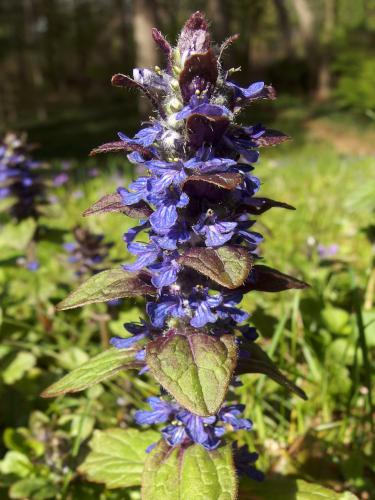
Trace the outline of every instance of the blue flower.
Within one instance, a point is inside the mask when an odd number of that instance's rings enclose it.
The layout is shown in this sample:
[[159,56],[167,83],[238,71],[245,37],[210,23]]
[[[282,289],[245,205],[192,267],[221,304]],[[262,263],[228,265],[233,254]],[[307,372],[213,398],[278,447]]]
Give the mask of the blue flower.
[[193,312],[193,316],[189,323],[196,328],[200,328],[204,326],[208,323],[214,323],[218,318],[217,312],[212,311],[215,309],[221,304],[223,299],[221,294],[209,295],[209,289],[207,288],[195,287],[192,292],[189,298],[189,305]]
[[187,119],[190,115],[195,114],[201,114],[209,116],[230,116],[230,110],[223,105],[211,104],[207,97],[201,97],[194,95],[190,99],[189,104],[176,114],[176,119],[179,120]]
[[173,447],[183,443],[195,443],[200,445],[209,450],[217,448],[221,443],[221,439],[226,432],[225,425],[230,425],[232,430],[251,430],[252,426],[251,422],[246,419],[238,418],[243,408],[243,405],[234,405],[222,408],[217,416],[202,417],[194,414],[183,408],[176,403],[171,403],[155,397],[151,397],[147,399],[152,411],[142,410],[137,411],[135,415],[136,422],[142,425],[146,424],[149,425],[169,422],[169,424],[161,430],[161,434],[166,442]]
[[192,228],[196,234],[200,235],[205,237],[205,243],[207,247],[220,247],[231,239],[237,226],[237,222],[228,222],[219,220],[217,216],[210,208],[206,213],[201,215],[197,224],[193,225]]
[[136,411],[135,416],[135,420],[138,424],[143,425],[147,424],[148,425],[163,423],[167,422],[170,418],[176,411],[176,405],[160,399],[156,397],[150,397],[146,399],[146,400],[153,410],[149,411],[145,410],[140,410]]
[[163,132],[163,128],[160,123],[156,123],[151,126],[142,129],[135,135],[133,139],[129,138],[129,137],[121,132],[118,133],[119,138],[125,142],[130,143],[134,143],[146,147],[150,146],[156,141],[160,138]]
[[127,338],[117,337],[112,337],[110,340],[110,344],[119,349],[128,348],[132,347],[133,345],[137,343],[141,340],[147,337],[151,337],[151,333],[150,326],[142,319],[140,323],[125,323],[124,328],[133,335]]
[[179,255],[176,251],[175,253],[168,255],[164,255],[163,261],[149,266],[148,268],[151,272],[153,276],[151,280],[154,286],[160,289],[166,286],[172,285],[177,279],[178,273],[181,267],[176,260]]
[[173,190],[169,190],[163,193],[153,193],[152,197],[150,197],[150,201],[158,207],[149,218],[150,223],[154,231],[158,234],[164,235],[176,224],[178,217],[177,208],[181,208],[186,207],[189,202],[189,198],[188,195],[180,190],[175,189]]
[[147,244],[143,243],[132,242],[128,244],[128,251],[138,257],[135,263],[122,266],[124,269],[130,271],[137,271],[142,269],[154,263],[158,258],[160,254],[160,249],[157,244],[153,241]]
[[251,430],[253,425],[251,421],[243,418],[238,418],[244,410],[245,406],[241,404],[236,404],[238,405],[233,405],[224,407],[219,411],[218,415],[218,419],[225,423],[230,425],[234,430],[239,430],[243,429],[247,430]]
[[239,292],[233,291],[232,293],[228,293],[224,294],[222,303],[218,307],[216,311],[219,319],[230,319],[236,323],[241,323],[247,320],[250,315],[246,312],[236,307],[236,305],[242,301],[243,295]]
[[190,241],[190,233],[187,229],[186,225],[183,220],[179,223],[177,223],[169,229],[167,233],[160,236],[153,236],[153,240],[158,244],[161,249],[171,251],[176,249],[179,243],[181,244]]
[[254,464],[258,458],[258,454],[254,452],[250,454],[247,444],[239,447],[235,441],[233,448],[234,462],[237,473],[242,476],[246,475],[252,479],[258,481],[264,481],[264,474],[255,467]]
[[228,80],[225,84],[229,87],[234,90],[235,96],[240,98],[247,99],[252,99],[256,98],[260,96],[265,86],[264,82],[256,82],[251,84],[246,88],[241,87],[237,84]]
[[152,325],[158,328],[162,328],[165,324],[168,317],[183,318],[186,314],[185,309],[183,303],[183,299],[177,294],[171,294],[167,292],[163,292],[157,302],[147,302],[146,309],[148,314],[151,320]]
[[166,190],[169,186],[173,185],[178,187],[183,183],[187,176],[184,170],[184,163],[180,161],[172,162],[167,162],[159,160],[152,160],[145,162],[145,166],[156,176],[156,179],[152,180],[152,192],[158,192]]
[[129,185],[129,189],[123,188],[118,188],[118,192],[121,196],[122,200],[125,205],[132,205],[142,200],[146,201],[148,199],[149,191],[149,177],[140,177],[133,182]]

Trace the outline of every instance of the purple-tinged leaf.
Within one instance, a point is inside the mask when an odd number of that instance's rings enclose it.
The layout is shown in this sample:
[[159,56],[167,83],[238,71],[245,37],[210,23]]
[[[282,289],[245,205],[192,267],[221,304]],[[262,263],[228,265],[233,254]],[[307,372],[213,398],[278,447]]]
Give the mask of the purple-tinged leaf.
[[182,57],[184,57],[194,52],[203,52],[209,49],[211,42],[210,34],[208,30],[208,24],[204,15],[198,11],[191,15],[183,27],[178,42],[178,48]]
[[305,400],[308,400],[305,392],[284,376],[265,352],[264,352],[259,345],[253,342],[245,342],[241,344],[239,358],[237,363],[236,374],[240,375],[248,373],[259,373],[264,374],[276,382]]
[[89,155],[93,156],[97,154],[106,153],[131,152],[136,151],[140,153],[145,159],[150,159],[154,157],[154,153],[146,147],[140,145],[133,142],[128,142],[121,140],[122,141],[117,141],[104,144],[92,150]]
[[210,49],[206,52],[202,53],[196,53],[190,56],[186,61],[183,69],[179,77],[179,83],[182,95],[185,103],[188,103],[192,95],[193,95],[198,91],[202,92],[205,91],[211,92],[215,85],[218,77],[218,70],[216,57],[212,49]]
[[178,260],[179,263],[195,270],[219,284],[230,289],[235,289],[243,285],[251,270],[253,265],[253,258],[246,247],[238,246],[224,246],[216,249],[199,247],[187,250]]
[[219,141],[228,127],[230,122],[227,116],[210,116],[198,113],[194,113],[187,118],[186,126],[189,138],[189,143],[193,148],[198,149],[203,143],[214,144]]
[[114,74],[111,80],[111,83],[113,86],[127,88],[136,88],[144,93],[147,98],[149,99],[153,106],[161,112],[164,117],[164,112],[160,105],[160,103],[153,93],[150,92],[148,88],[130,77],[130,76],[122,74]]
[[279,131],[270,129],[266,129],[265,133],[261,136],[258,138],[253,140],[257,146],[257,147],[261,147],[274,146],[282,143],[286,141],[291,139],[291,137]]
[[103,271],[91,277],[81,285],[65,299],[56,306],[58,310],[63,310],[70,309],[93,303],[102,302],[106,302],[114,299],[134,297],[145,295],[155,295],[156,291],[150,282],[150,276],[147,272],[131,273],[126,271],[121,268]]
[[225,50],[227,50],[233,43],[239,39],[240,35],[238,34],[234,34],[225,39],[223,43],[221,44],[219,54],[218,60],[220,61]]
[[235,367],[237,354],[235,340],[233,335],[224,335],[219,338],[204,334],[190,328],[182,331],[171,330],[166,335],[148,343],[146,347],[146,363],[155,378],[181,405],[197,415],[204,416],[216,414],[222,404]]
[[240,289],[243,294],[252,291],[271,292],[271,293],[284,291],[291,289],[302,289],[307,288],[310,286],[305,282],[291,276],[283,273],[277,270],[264,265],[255,265],[252,269],[245,283]]
[[141,201],[133,205],[126,205],[123,203],[121,195],[118,193],[112,193],[102,197],[90,207],[83,212],[83,216],[87,216],[110,212],[116,212],[123,213],[128,216],[133,218],[140,219],[149,217],[154,212],[146,202]]
[[295,210],[295,207],[286,203],[262,197],[253,197],[249,199],[249,203],[245,205],[241,205],[238,210],[239,213],[245,211],[248,213],[255,215],[260,215],[272,208],[284,208],[290,210]]
[[111,348],[99,354],[66,375],[58,381],[50,386],[42,392],[41,396],[45,398],[56,397],[65,394],[79,392],[105,380],[113,376],[120,371],[124,369],[143,367],[144,363],[135,360],[137,349],[121,349]]
[[228,190],[233,190],[242,183],[243,179],[242,175],[238,173],[218,173],[216,174],[196,174],[189,176],[186,180],[183,185],[183,189],[187,191],[191,190],[191,186],[193,183],[193,192],[194,190],[194,185],[205,184],[209,184],[213,185],[218,188]]
[[228,444],[212,451],[208,451],[199,445],[171,447],[162,439],[148,456],[145,463],[142,481],[142,498],[156,500],[235,500],[237,496],[237,479],[233,459],[232,445]]
[[171,73],[172,69],[172,56],[173,50],[171,46],[164,36],[160,31],[153,27],[152,31],[152,35],[153,39],[162,51],[166,57],[167,63],[167,68],[166,68],[168,73]]

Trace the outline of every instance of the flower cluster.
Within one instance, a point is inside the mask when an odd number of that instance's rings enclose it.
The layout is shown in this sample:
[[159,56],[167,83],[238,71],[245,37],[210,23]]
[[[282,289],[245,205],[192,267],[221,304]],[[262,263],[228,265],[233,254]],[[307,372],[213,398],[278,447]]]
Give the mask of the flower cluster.
[[[243,373],[263,372],[279,381],[284,379],[254,340],[257,336],[254,329],[244,323],[250,315],[239,307],[244,294],[253,291],[277,292],[291,288],[304,288],[306,284],[260,263],[258,247],[263,237],[254,229],[255,217],[274,207],[294,209],[288,204],[257,196],[261,181],[252,172],[259,157],[259,148],[279,144],[288,138],[285,134],[259,125],[245,126],[239,120],[241,110],[258,100],[275,98],[275,89],[261,81],[242,87],[232,79],[235,70],[224,70],[221,60],[222,53],[237,37],[231,37],[218,48],[212,44],[206,20],[199,11],[188,19],[182,30],[176,47],[172,47],[158,30],[153,29],[153,38],[167,58],[165,69],[134,69],[132,78],[119,73],[112,78],[112,85],[140,90],[153,104],[154,114],[143,128],[131,138],[119,131],[119,140],[99,146],[91,153],[124,152],[140,174],[130,185],[102,198],[86,211],[85,215],[107,212],[120,212],[140,221],[124,234],[124,241],[135,260],[124,266],[124,278],[107,287],[104,299],[113,288],[119,297],[134,296],[134,288],[147,297],[146,310],[149,320],[125,325],[131,336],[111,339],[112,345],[119,349],[133,349],[137,365],[150,372],[176,401],[149,397],[150,411],[137,411],[135,419],[140,424],[168,424],[161,431],[163,439],[172,447],[184,447],[196,443],[209,450],[221,446],[224,430],[251,430],[251,421],[240,417],[242,405],[224,405],[225,394],[234,377]],[[257,457],[244,448],[238,448],[234,458],[238,469],[260,479],[251,465]],[[299,393],[292,383],[284,382],[288,388]]]
[[25,135],[18,135],[14,133],[7,133],[0,143],[0,199],[10,198],[14,201],[9,212],[19,221],[28,217],[38,217],[40,206],[45,203],[45,186],[41,174],[41,170],[42,164],[31,159],[30,154],[31,146],[27,144]]
[[68,262],[72,264],[74,267],[76,275],[80,277],[93,274],[99,271],[99,265],[104,262],[108,256],[109,250],[113,244],[103,242],[104,236],[91,233],[91,232],[81,227],[77,226],[73,231],[74,241],[68,242],[63,245],[65,250],[69,253]]
[[221,438],[227,430],[250,430],[252,427],[252,421],[239,417],[244,408],[244,405],[234,405],[222,407],[216,416],[201,417],[193,414],[176,403],[167,401],[156,397],[149,397],[147,401],[151,408],[151,411],[143,410],[138,410],[135,415],[136,422],[141,425],[146,425],[165,423],[169,423],[161,432],[164,439],[171,446],[190,442],[197,443],[209,450],[217,448],[221,443]]

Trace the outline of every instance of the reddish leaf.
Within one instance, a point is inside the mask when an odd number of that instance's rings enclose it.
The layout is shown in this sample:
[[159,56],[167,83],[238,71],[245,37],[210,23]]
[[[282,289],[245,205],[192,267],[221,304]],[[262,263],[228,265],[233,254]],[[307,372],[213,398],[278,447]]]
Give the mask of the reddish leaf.
[[195,270],[219,284],[230,289],[234,289],[243,285],[251,270],[253,263],[253,258],[246,247],[236,246],[224,246],[217,249],[205,248],[201,247],[188,249],[179,259],[179,263]]
[[279,208],[283,208],[291,210],[295,210],[295,207],[283,202],[281,202],[267,198],[257,197],[253,197],[249,200],[249,204],[239,206],[238,212],[246,211],[254,215],[258,215],[262,214],[268,210],[275,207]]
[[128,216],[134,218],[139,219],[149,217],[153,211],[146,202],[141,201],[133,205],[124,205],[121,195],[117,193],[112,193],[104,196],[89,208],[83,212],[83,216],[89,216],[95,214],[105,213],[110,212],[118,212],[123,213]]
[[198,11],[193,13],[187,21],[182,29],[178,42],[178,48],[181,54],[192,52],[203,52],[209,49],[211,42],[210,35],[208,29],[208,24],[204,16],[201,12]]
[[293,277],[283,273],[277,270],[264,265],[255,265],[252,270],[251,277],[241,290],[246,292],[254,290],[265,292],[278,292],[290,289],[303,289],[310,286],[306,283]]
[[121,74],[115,74],[111,80],[111,84],[117,87],[132,88],[136,88],[144,93],[150,101],[154,107],[158,109],[160,113],[164,116],[165,114],[161,106],[159,101],[145,86],[138,82],[133,79],[127,75]]
[[212,89],[216,83],[218,76],[217,59],[212,49],[210,49],[206,52],[202,53],[196,53],[190,56],[186,61],[183,69],[179,77],[179,82],[184,102],[188,102],[191,96],[198,90],[202,91]]
[[197,113],[195,113],[188,117],[186,124],[190,144],[193,148],[197,149],[204,143],[214,144],[221,139],[222,136],[230,124],[228,117],[224,116],[209,116]]
[[232,190],[242,182],[242,178],[240,174],[234,173],[222,173],[224,174],[191,175],[185,182],[183,188],[186,193],[191,197],[197,198],[204,198],[212,202],[219,202],[225,200],[228,195],[228,190]]
[[270,129],[267,129],[265,133],[260,137],[259,138],[254,140],[254,141],[258,147],[264,147],[277,145],[291,139],[291,137],[279,131]]
[[170,73],[172,69],[172,48],[168,41],[165,38],[162,33],[155,28],[153,28],[152,31],[152,36],[155,42],[159,47],[165,55],[167,60],[167,71]]
[[102,153],[119,152],[129,152],[136,151],[140,153],[146,159],[150,159],[154,157],[154,155],[149,149],[138,144],[121,140],[122,141],[117,141],[109,143],[106,143],[94,149],[90,152],[90,156],[94,156],[94,155]]
[[304,391],[297,386],[282,374],[277,367],[265,352],[261,348],[259,345],[253,342],[245,342],[241,344],[240,351],[241,353],[238,359],[236,370],[236,374],[257,373],[265,374],[270,378],[290,391],[307,401],[307,397]]

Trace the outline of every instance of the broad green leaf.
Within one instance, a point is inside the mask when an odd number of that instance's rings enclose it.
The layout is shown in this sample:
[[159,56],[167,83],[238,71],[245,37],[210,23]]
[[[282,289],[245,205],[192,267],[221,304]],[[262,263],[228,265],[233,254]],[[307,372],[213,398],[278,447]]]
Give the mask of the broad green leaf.
[[40,456],[44,454],[45,450],[45,444],[34,437],[31,433],[29,429],[22,427],[16,428],[6,428],[3,434],[3,439],[4,443],[7,448],[24,454],[27,456]]
[[239,375],[249,373],[260,373],[266,375],[276,382],[305,400],[308,400],[305,392],[284,376],[265,352],[261,348],[259,345],[253,342],[244,342],[241,347],[246,355],[240,357],[236,371]]
[[9,491],[9,497],[12,499],[21,499],[42,500],[46,499],[57,498],[58,492],[59,494],[58,486],[53,484],[52,479],[39,477],[31,477],[22,479],[14,483],[11,487]]
[[130,273],[120,268],[103,271],[91,277],[74,291],[67,298],[57,305],[57,309],[64,310],[79,307],[88,304],[100,302],[106,302],[110,300],[121,298],[155,294],[155,288],[150,284],[148,275],[145,273]]
[[245,247],[237,246],[224,246],[218,249],[204,248],[192,248],[186,251],[178,260],[181,264],[191,268],[208,277],[217,283],[227,288],[232,289],[240,287],[244,282],[249,274],[253,264],[253,260],[251,254]]
[[287,477],[275,480],[268,479],[262,483],[257,483],[254,481],[241,481],[240,486],[239,499],[254,500],[274,500],[278,499],[287,500],[357,500],[356,496],[350,492],[345,492],[339,493],[315,483],[310,483],[303,480],[299,480],[291,479]]
[[25,250],[27,246],[30,242],[35,232],[36,227],[36,223],[34,219],[29,218],[22,221],[17,224],[11,223],[7,224],[1,228],[0,235],[0,248],[10,248],[16,250],[21,251]]
[[189,332],[187,335],[181,334],[167,335],[147,344],[146,349],[147,364],[151,372],[159,383],[183,406],[192,412],[202,416],[212,415],[216,414],[224,399],[236,362],[236,349],[234,335],[224,335],[219,338],[203,334]]
[[17,355],[3,371],[2,376],[4,383],[10,385],[17,381],[21,379],[26,372],[30,370],[35,366],[36,362],[36,358],[31,352],[22,351],[17,353]]
[[162,440],[148,456],[144,468],[142,480],[142,500],[234,500],[237,496],[237,482],[233,465],[231,445],[224,446],[212,451],[208,451],[199,445],[193,445],[186,448],[176,447],[172,448]]
[[346,335],[350,334],[352,330],[349,323],[350,319],[350,314],[343,309],[330,306],[323,309],[321,314],[324,323],[328,330],[336,334],[342,335]]
[[65,376],[42,392],[41,396],[46,398],[59,396],[64,394],[77,392],[86,389],[111,377],[123,369],[136,367],[140,364],[133,360],[136,350],[132,349],[120,349],[112,348],[94,357]]
[[13,474],[19,477],[25,477],[29,475],[33,469],[33,465],[26,455],[17,451],[8,451],[0,462],[0,472],[5,475]]
[[129,429],[125,430],[116,428],[103,431],[95,431],[94,436],[90,443],[91,450],[83,463],[79,468],[79,472],[85,475],[89,480],[94,482],[105,483],[107,488],[114,488],[134,486],[140,486],[143,467],[147,456],[145,449],[159,439],[160,434],[152,430],[143,431],[139,431],[135,429]]

